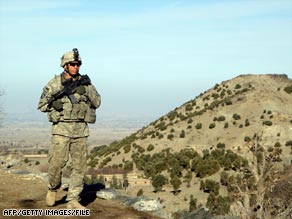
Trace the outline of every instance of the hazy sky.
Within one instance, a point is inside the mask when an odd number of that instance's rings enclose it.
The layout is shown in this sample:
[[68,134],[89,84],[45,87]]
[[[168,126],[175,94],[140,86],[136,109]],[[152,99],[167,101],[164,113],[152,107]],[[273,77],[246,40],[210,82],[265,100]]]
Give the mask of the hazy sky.
[[285,0],[196,0],[95,0],[42,0],[0,0],[0,57],[0,89],[5,90],[5,97],[0,99],[4,106],[6,113],[11,114],[22,111],[35,113],[39,97],[45,84],[56,74],[61,73],[60,60],[61,55],[75,47],[78,48],[83,62],[81,73],[89,75],[102,97],[101,113],[140,114],[159,116],[163,115],[218,83],[243,74],[284,73],[292,78],[292,0]]

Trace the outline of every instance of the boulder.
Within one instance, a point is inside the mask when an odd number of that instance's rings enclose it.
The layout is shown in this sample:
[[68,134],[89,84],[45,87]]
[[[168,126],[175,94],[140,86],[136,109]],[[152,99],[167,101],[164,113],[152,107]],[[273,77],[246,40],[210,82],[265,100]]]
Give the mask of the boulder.
[[108,189],[110,190],[105,190],[97,191],[96,194],[97,197],[103,199],[107,200],[114,199],[118,196],[118,194],[116,190]]
[[154,199],[151,199],[147,197],[143,196],[140,197],[130,198],[124,201],[125,204],[132,207],[137,210],[140,211],[157,211],[161,209],[162,207],[159,201]]

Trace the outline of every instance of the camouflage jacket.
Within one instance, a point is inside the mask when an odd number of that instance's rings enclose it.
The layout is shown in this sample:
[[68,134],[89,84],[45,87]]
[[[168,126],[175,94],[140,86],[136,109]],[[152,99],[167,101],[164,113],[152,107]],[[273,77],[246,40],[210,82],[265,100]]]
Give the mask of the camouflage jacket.
[[[84,137],[89,136],[89,131],[87,123],[95,123],[95,110],[99,107],[101,102],[101,98],[96,89],[91,83],[83,87],[85,88],[85,94],[72,93],[77,101],[76,103],[72,104],[71,101],[67,95],[63,95],[58,99],[62,104],[62,110],[57,110],[49,104],[50,99],[57,93],[63,89],[64,89],[64,82],[66,81],[64,77],[64,73],[60,74],[62,75],[57,75],[51,80],[48,83],[44,88],[38,106],[39,110],[48,114],[49,121],[53,123],[52,128],[52,134],[65,136],[70,137]],[[81,76],[77,76],[77,80],[79,80]]]

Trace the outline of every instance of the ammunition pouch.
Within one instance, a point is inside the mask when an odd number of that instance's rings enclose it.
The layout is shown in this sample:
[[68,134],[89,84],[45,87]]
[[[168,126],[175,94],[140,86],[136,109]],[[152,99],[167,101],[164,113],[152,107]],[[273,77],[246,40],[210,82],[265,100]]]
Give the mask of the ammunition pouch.
[[53,108],[51,108],[51,110],[48,114],[49,121],[52,122],[78,122],[95,123],[96,119],[95,109],[91,107],[90,101],[88,101],[88,98],[84,95],[74,94],[74,95],[78,102],[76,104],[72,104],[70,100],[67,96],[64,96],[61,100],[63,104],[63,109],[62,111],[58,111]]

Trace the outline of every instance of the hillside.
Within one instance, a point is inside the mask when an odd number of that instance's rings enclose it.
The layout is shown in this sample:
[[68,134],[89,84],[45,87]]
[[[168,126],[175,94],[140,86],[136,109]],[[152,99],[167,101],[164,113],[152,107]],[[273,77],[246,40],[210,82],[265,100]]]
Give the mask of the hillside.
[[[191,201],[196,202],[196,206],[207,206],[213,214],[225,214],[253,216],[260,218],[273,218],[272,205],[266,202],[268,191],[277,181],[273,178],[278,171],[292,164],[292,80],[285,75],[268,74],[266,75],[242,75],[219,84],[180,106],[143,128],[118,142],[114,142],[107,146],[98,147],[93,149],[88,163],[94,169],[100,169],[106,167],[137,172],[137,175],[151,179],[155,192],[153,194],[153,188],[143,188],[145,194],[165,200],[166,209],[172,212],[189,209]],[[278,213],[287,211],[292,208],[286,204]],[[169,192],[160,192],[164,190]]]

